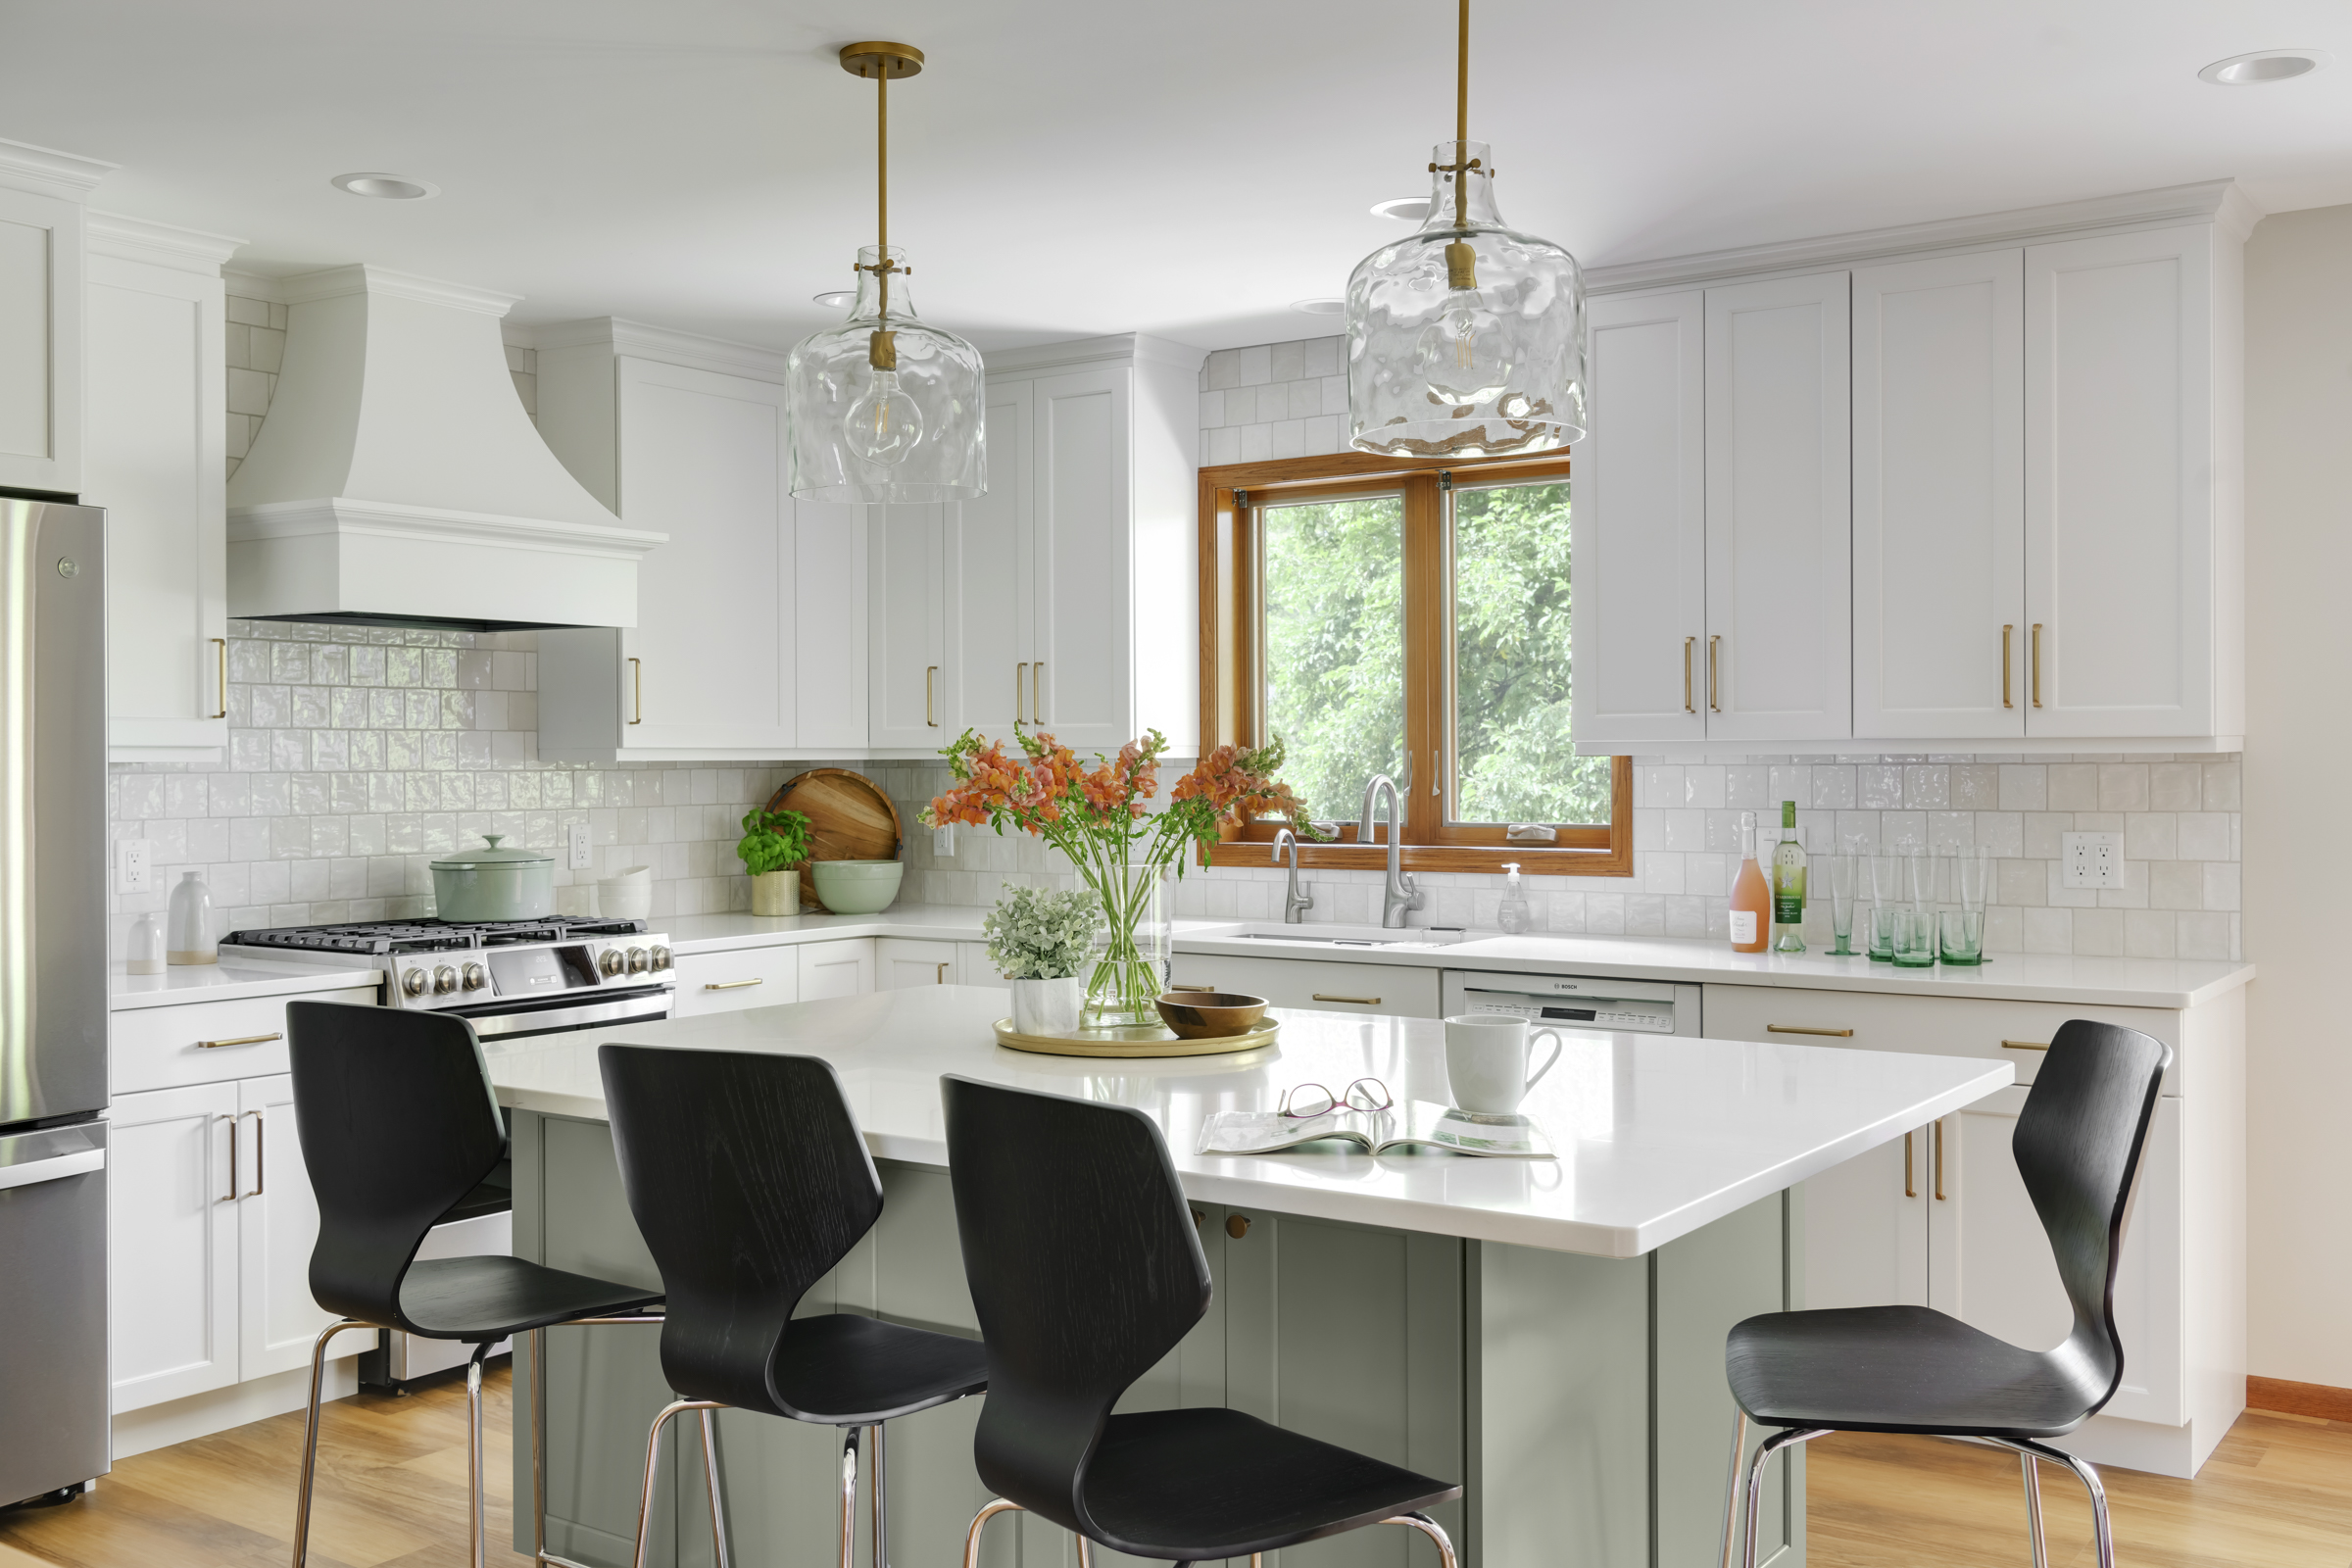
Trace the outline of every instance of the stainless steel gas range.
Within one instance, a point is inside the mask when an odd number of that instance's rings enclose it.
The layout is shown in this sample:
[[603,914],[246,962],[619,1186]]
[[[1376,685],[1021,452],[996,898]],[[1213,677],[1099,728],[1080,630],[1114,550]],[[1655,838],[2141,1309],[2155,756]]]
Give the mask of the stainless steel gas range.
[[558,916],[521,921],[464,923],[428,919],[245,930],[223,939],[221,951],[268,961],[347,968],[357,960],[377,960],[386,971],[383,1004],[463,1015],[484,1038],[537,1035],[668,1015],[675,984],[668,938],[638,920]]

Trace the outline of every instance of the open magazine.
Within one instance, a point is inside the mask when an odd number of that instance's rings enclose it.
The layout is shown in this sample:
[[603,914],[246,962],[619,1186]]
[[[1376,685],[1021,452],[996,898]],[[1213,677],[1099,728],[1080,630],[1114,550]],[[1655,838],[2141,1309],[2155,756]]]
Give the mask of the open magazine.
[[1348,1141],[1376,1155],[1399,1150],[1426,1149],[1486,1157],[1552,1158],[1556,1155],[1539,1128],[1525,1118],[1484,1116],[1415,1100],[1400,1106],[1366,1111],[1342,1106],[1315,1117],[1284,1116],[1275,1112],[1221,1111],[1205,1120],[1197,1150],[1199,1153],[1258,1154],[1290,1151],[1321,1141]]

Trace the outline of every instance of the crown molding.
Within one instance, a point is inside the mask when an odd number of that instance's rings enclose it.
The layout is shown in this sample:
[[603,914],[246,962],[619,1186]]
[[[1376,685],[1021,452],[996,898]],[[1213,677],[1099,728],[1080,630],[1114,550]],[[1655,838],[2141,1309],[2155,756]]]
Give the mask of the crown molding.
[[605,348],[613,354],[725,374],[744,375],[781,384],[789,368],[789,352],[676,330],[617,318],[599,318],[508,329],[507,343],[541,351],[585,347]]
[[989,371],[1020,371],[1106,361],[1132,361],[1163,365],[1197,373],[1208,351],[1141,332],[1118,334],[985,352],[983,360]]
[[289,306],[357,294],[402,298],[435,306],[466,310],[502,318],[521,297],[389,270],[366,264],[357,264],[301,273],[277,280],[279,298]]
[[224,267],[221,273],[226,293],[232,296],[254,299],[280,305],[287,303],[283,280],[242,270]]
[[1719,278],[1871,260],[1917,252],[2027,242],[2091,230],[2190,222],[2215,222],[2242,241],[2263,213],[2234,181],[2224,179],[2038,207],[1593,268],[1586,273],[1588,291],[1594,294],[1711,281]]
[[85,230],[89,253],[186,270],[208,276],[222,275],[222,265],[249,242],[242,239],[137,219],[120,214],[93,210],[87,213]]
[[0,139],[0,183],[75,202],[81,202],[101,178],[122,166],[31,144]]
[[246,543],[324,535],[366,535],[421,543],[478,544],[487,541],[540,551],[635,561],[670,539],[666,532],[539,518],[519,517],[342,497],[268,503],[228,508],[226,534],[231,543]]

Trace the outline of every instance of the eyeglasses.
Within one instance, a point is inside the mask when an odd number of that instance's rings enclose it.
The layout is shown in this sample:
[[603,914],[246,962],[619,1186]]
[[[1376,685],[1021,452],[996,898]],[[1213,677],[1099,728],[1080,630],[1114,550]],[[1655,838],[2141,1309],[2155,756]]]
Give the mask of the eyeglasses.
[[1318,1083],[1300,1084],[1285,1091],[1279,1112],[1285,1118],[1309,1119],[1329,1114],[1344,1104],[1348,1109],[1370,1112],[1389,1108],[1395,1103],[1388,1088],[1379,1078],[1358,1078],[1348,1085],[1343,1095],[1335,1097],[1330,1088]]

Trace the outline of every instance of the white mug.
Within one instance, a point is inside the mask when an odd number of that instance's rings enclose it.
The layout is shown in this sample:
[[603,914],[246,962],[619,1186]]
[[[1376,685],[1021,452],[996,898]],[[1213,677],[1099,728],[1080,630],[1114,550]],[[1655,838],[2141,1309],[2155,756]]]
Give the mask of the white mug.
[[[1529,1090],[1558,1061],[1564,1045],[1558,1032],[1548,1028],[1532,1033],[1526,1019],[1497,1012],[1446,1017],[1445,1021],[1447,1072],[1453,1108],[1479,1114],[1507,1115],[1515,1112]],[[1528,1068],[1534,1039],[1548,1036],[1554,1048],[1550,1056],[1531,1075]]]

